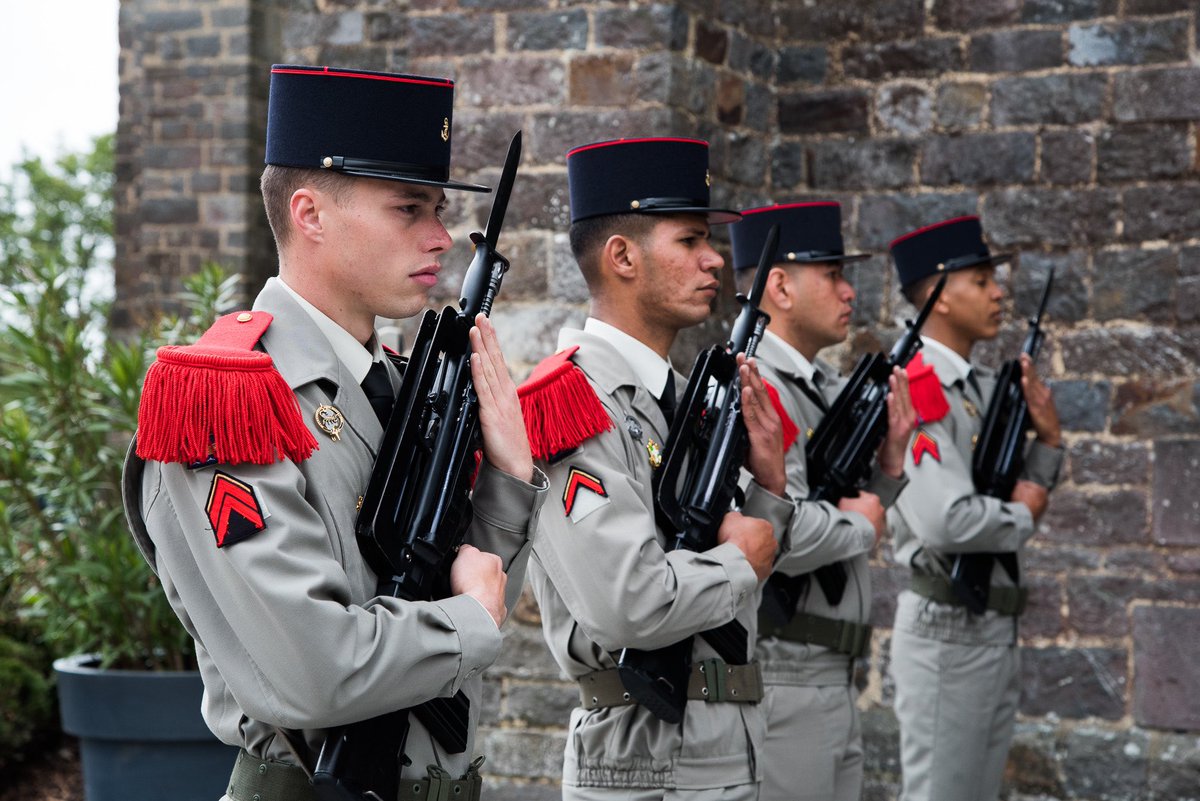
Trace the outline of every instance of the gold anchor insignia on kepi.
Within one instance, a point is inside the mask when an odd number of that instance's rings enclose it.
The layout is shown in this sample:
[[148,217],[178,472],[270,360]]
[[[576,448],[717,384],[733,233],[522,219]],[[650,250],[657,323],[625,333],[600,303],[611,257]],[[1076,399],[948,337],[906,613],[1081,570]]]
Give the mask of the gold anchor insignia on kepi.
[[448,142],[450,135],[449,121],[448,117],[444,117],[440,135],[442,140],[445,142]]
[[711,180],[710,171],[706,169],[705,174],[705,181],[706,187],[711,187]]
[[322,404],[316,408],[314,416],[317,427],[334,441],[338,441],[342,430],[345,424],[345,418],[338,408],[332,405]]

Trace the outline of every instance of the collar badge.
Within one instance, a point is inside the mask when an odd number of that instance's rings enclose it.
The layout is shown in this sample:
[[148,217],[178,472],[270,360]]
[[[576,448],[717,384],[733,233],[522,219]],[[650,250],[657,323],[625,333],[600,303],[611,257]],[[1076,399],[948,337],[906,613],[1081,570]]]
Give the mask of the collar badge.
[[314,416],[317,427],[334,441],[338,441],[342,430],[345,424],[345,419],[342,413],[335,406],[323,404],[316,408]]

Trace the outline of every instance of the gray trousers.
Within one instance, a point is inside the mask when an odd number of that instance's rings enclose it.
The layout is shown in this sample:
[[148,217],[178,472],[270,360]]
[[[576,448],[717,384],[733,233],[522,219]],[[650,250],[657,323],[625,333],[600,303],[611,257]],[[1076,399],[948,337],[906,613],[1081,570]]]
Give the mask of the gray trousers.
[[669,789],[639,789],[562,786],[562,801],[756,801],[758,797],[758,784],[743,784],[735,787],[691,790]]
[[760,801],[858,801],[862,793],[864,759],[859,714],[855,704],[857,693],[853,686],[798,686],[767,684],[763,705],[767,716],[767,736],[761,759],[764,778]]
[[903,777],[901,801],[995,801],[999,794],[1019,701],[1019,650],[1017,645],[965,645],[920,636],[898,628],[893,631],[891,669],[895,686],[895,711],[899,720]]

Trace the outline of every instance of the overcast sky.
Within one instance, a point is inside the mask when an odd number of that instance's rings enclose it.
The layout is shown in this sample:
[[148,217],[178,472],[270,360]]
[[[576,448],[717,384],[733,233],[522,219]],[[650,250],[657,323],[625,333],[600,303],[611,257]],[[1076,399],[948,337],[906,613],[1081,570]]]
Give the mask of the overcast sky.
[[52,157],[66,150],[82,150],[94,136],[116,130],[118,104],[118,45],[117,26],[118,0],[0,0],[0,87],[0,173],[9,174],[12,166],[22,155],[22,145],[30,154]]

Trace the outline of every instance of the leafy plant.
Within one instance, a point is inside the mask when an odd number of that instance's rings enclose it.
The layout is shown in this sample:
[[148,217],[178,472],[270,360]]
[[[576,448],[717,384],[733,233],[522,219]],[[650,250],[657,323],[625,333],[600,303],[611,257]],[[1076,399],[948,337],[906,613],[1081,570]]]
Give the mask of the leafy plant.
[[122,511],[120,477],[125,452],[135,427],[140,388],[154,345],[193,337],[234,301],[235,278],[212,264],[187,281],[186,316],[162,321],[154,330],[125,343],[107,334],[108,299],[102,289],[112,236],[112,137],[99,137],[91,153],[61,157],[49,168],[36,158],[18,165],[15,182],[0,186],[0,333],[0,612],[13,615],[57,656],[95,652],[105,667],[181,669],[194,665],[193,644],[171,610],[158,583],[133,542]]

